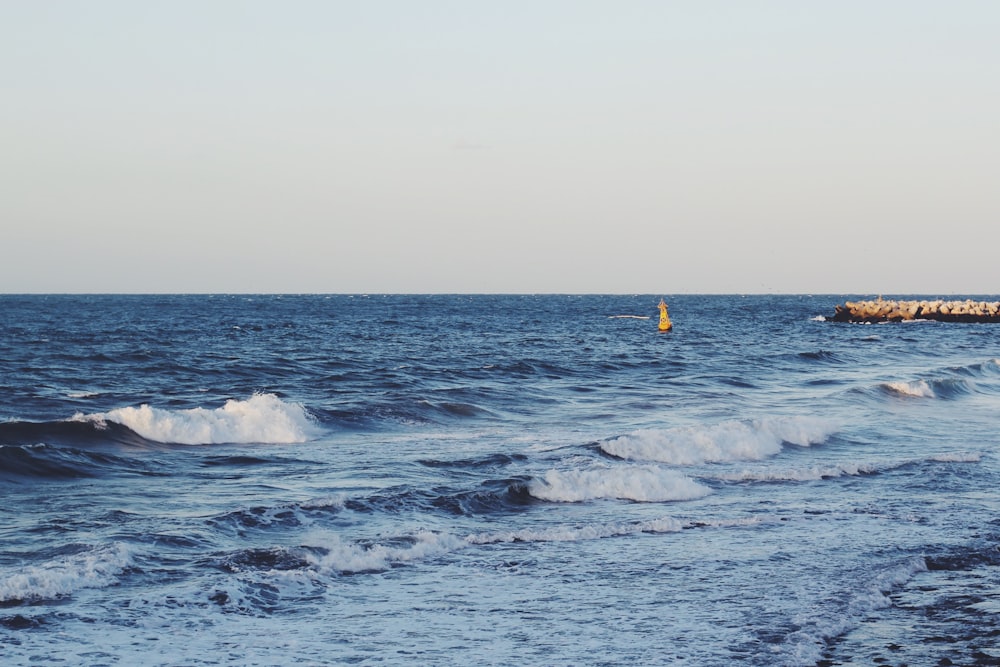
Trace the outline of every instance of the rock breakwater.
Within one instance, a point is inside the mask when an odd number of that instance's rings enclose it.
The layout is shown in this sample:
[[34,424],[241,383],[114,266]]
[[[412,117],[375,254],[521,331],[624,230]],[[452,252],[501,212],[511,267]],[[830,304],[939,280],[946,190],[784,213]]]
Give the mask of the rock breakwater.
[[847,322],[888,322],[918,320],[929,320],[953,322],[981,322],[1000,323],[1000,302],[976,301],[969,299],[963,301],[953,300],[885,300],[880,297],[876,300],[849,302],[836,306],[832,321]]

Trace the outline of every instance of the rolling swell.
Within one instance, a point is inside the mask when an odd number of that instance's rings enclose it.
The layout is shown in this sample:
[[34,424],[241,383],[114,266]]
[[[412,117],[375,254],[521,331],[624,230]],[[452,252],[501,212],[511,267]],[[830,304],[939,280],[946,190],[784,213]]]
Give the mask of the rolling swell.
[[492,513],[513,511],[538,501],[528,492],[530,477],[518,477],[483,481],[476,489],[457,489],[441,486],[430,489],[422,489],[407,487],[398,487],[363,498],[355,498],[345,501],[345,509],[365,513],[378,512],[391,513],[414,512],[443,512],[448,515],[459,516],[473,516]]
[[894,381],[881,384],[879,388],[885,395],[900,397],[923,398],[950,400],[962,397],[975,391],[974,385],[966,380],[958,378],[932,378],[907,381]]
[[888,380],[862,388],[855,388],[850,391],[883,402],[886,398],[899,399],[957,400],[973,394],[1000,395],[1000,363],[995,358],[985,362],[933,370],[903,379]]
[[11,481],[25,478],[62,480],[95,477],[114,472],[130,472],[144,474],[156,474],[140,461],[108,454],[69,447],[59,447],[43,444],[36,445],[0,445],[0,479]]
[[413,424],[446,424],[467,420],[496,418],[495,411],[483,407],[482,403],[494,402],[487,396],[463,398],[418,396],[407,394],[391,395],[388,399],[372,400],[315,411],[316,415],[329,427],[351,431],[375,431],[390,430]]
[[107,424],[91,421],[35,422],[11,422],[0,424],[0,479],[11,481],[30,479],[64,480],[99,477],[107,474],[126,473],[147,475],[160,474],[154,462],[122,455],[122,445],[131,450],[156,446],[124,426],[112,423]]
[[508,465],[515,462],[523,462],[529,458],[523,454],[502,454],[498,453],[485,457],[464,459],[452,461],[445,461],[433,459],[420,460],[419,463],[428,467],[435,468],[475,469],[491,466],[501,466]]
[[46,422],[29,422],[19,421],[0,423],[0,445],[13,445],[17,446],[43,444],[73,446],[83,448],[112,444],[135,446],[151,446],[156,444],[144,438],[128,427],[120,424],[80,418],[71,420]]

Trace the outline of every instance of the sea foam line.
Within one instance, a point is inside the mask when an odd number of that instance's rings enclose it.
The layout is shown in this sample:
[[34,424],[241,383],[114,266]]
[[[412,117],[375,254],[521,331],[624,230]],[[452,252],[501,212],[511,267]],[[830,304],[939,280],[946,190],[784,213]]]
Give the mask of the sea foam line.
[[836,611],[820,606],[824,610],[817,614],[814,610],[816,606],[812,606],[796,620],[801,629],[788,635],[779,650],[787,657],[781,664],[800,666],[818,664],[823,656],[823,649],[831,638],[842,636],[859,625],[862,619],[875,610],[891,606],[890,593],[902,587],[918,574],[928,570],[925,557],[916,556],[887,567],[867,580],[860,581],[858,587],[848,592],[846,600],[836,602]]
[[921,463],[979,463],[983,453],[971,451],[957,451],[930,455],[926,457],[863,462],[832,462],[808,466],[781,468],[765,467],[755,468],[749,467],[734,471],[711,475],[711,479],[732,482],[800,482],[878,474]]
[[410,536],[383,539],[377,542],[346,542],[341,536],[325,531],[314,531],[304,539],[311,549],[322,553],[306,553],[305,558],[316,574],[356,573],[385,571],[395,566],[441,556],[474,546],[520,542],[574,542],[647,533],[677,533],[689,525],[670,517],[637,522],[562,526],[469,534],[463,537],[426,530],[421,530]]
[[309,581],[310,577],[385,571],[397,566],[443,556],[472,547],[509,543],[578,542],[643,534],[657,534],[676,533],[689,528],[739,528],[757,525],[776,520],[771,518],[758,516],[728,519],[682,521],[668,516],[648,520],[629,522],[615,522],[580,525],[561,525],[505,531],[472,533],[464,537],[428,530],[420,530],[411,535],[381,538],[376,541],[348,541],[339,535],[325,530],[312,531],[302,540],[306,551],[302,555],[309,566],[306,570],[272,570],[263,574],[284,580],[304,579]]

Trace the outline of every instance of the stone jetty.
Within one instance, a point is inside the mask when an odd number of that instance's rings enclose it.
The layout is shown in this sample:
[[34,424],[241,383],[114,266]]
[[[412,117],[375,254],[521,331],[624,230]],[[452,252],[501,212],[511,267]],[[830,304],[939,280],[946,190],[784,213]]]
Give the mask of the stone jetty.
[[1000,302],[975,301],[970,299],[962,301],[930,300],[885,300],[880,297],[876,300],[849,302],[836,306],[832,321],[845,322],[891,322],[915,320],[931,320],[951,322],[979,322],[1000,323]]

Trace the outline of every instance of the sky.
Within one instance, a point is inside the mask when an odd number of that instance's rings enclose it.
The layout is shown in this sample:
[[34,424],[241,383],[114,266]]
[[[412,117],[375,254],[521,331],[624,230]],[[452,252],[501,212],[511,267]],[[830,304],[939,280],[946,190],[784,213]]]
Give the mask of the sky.
[[649,293],[996,294],[1000,292],[1000,5],[992,0],[730,0],[314,0],[0,0],[0,293]]

